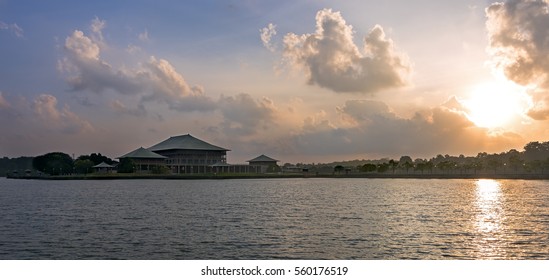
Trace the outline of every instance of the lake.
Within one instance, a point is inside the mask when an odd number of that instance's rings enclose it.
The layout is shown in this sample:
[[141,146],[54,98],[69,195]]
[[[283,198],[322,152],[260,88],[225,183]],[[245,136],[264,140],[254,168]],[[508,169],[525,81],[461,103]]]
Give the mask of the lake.
[[535,180],[349,179],[339,178],[196,180],[84,180],[80,181],[20,180],[0,178],[0,259],[451,259],[549,259],[549,181]]

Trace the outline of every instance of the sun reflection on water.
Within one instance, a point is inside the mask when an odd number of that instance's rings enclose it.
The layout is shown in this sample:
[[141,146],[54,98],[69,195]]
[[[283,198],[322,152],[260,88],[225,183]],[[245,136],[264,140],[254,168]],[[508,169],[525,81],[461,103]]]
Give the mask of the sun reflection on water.
[[481,179],[475,182],[476,190],[476,198],[475,203],[477,210],[475,222],[476,237],[477,235],[476,244],[481,258],[503,258],[505,255],[502,237],[504,237],[504,206],[503,208],[504,198],[500,182],[489,179]]

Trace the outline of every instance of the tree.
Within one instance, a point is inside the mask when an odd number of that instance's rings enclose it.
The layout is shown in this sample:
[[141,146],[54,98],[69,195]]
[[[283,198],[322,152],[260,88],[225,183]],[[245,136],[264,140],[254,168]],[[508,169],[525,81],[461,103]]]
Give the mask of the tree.
[[0,158],[0,177],[5,176],[9,173],[16,171],[23,171],[28,169],[32,169],[32,162],[33,158],[31,157],[24,157],[12,158],[2,157],[4,158]]
[[409,170],[412,166],[413,168],[413,161],[411,157],[409,156],[402,156],[399,161],[399,165],[406,169],[406,173],[408,173]]
[[268,173],[276,173],[281,172],[281,167],[276,164],[273,164],[269,165],[266,171]]
[[448,173],[448,170],[452,169],[455,164],[450,161],[446,160],[443,161],[438,163],[437,166],[443,173]]
[[379,173],[383,173],[387,171],[388,170],[390,165],[388,164],[390,163],[382,163],[377,166],[377,170]]
[[60,152],[53,152],[38,156],[33,159],[33,168],[42,172],[52,175],[57,175],[71,173],[73,170],[73,161],[71,157],[67,154]]
[[377,166],[375,164],[367,163],[363,165],[360,169],[360,171],[365,172],[373,172],[377,170]]
[[536,172],[536,170],[540,170],[542,174],[543,172],[543,162],[540,160],[533,160],[529,162],[528,162],[527,166],[530,171]]
[[488,167],[494,170],[494,174],[498,173],[497,172],[498,166],[499,168],[502,164],[501,160],[496,156],[494,155],[495,156],[491,156],[487,163]]
[[334,172],[338,173],[339,175],[345,168],[341,165],[336,165],[334,168]]
[[425,162],[417,162],[415,165],[415,170],[420,170],[422,175],[423,173],[424,175],[424,171],[427,167],[427,166]]
[[542,164],[542,174],[545,173],[545,169],[549,168],[549,157],[543,161]]
[[517,173],[519,167],[523,166],[524,160],[521,159],[517,151],[517,154],[513,153],[509,158],[510,167],[514,169],[515,173]]
[[118,173],[133,173],[135,170],[135,165],[133,160],[129,158],[122,158],[118,166]]
[[99,163],[104,162],[112,165],[114,162],[115,161],[105,156],[101,155],[101,153],[93,153],[89,155],[82,155],[77,158],[80,160],[90,160],[96,165],[101,164]]
[[531,142],[525,145],[524,148],[524,153],[525,159],[528,161],[539,160],[545,160],[548,156],[549,158],[549,142],[541,142],[534,141],[536,142]]
[[395,170],[399,163],[399,162],[392,159],[389,162],[389,166],[391,167],[393,175],[395,172]]
[[429,169],[431,175],[433,173],[433,169],[435,165],[434,164],[432,160],[430,160],[425,163],[425,168],[428,169]]
[[76,172],[76,173],[83,174],[91,173],[93,171],[92,168],[95,164],[91,160],[87,159],[86,160],[78,159],[74,162],[74,168]]
[[475,160],[472,164],[472,166],[474,170],[474,174],[477,174],[477,172],[483,169],[483,163],[479,160]]

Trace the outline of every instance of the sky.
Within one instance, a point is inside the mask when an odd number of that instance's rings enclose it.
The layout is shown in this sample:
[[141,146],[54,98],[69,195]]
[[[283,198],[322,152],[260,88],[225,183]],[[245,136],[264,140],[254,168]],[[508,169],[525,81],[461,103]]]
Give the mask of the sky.
[[114,158],[140,147],[149,147],[172,136],[187,134],[231,150],[227,155],[229,163],[242,163],[263,153],[286,163],[325,162],[358,159],[398,158],[403,155],[428,158],[441,154],[474,156],[479,152],[497,153],[514,149],[521,150],[527,142],[549,140],[549,4],[544,0],[473,1],[405,0],[371,1],[148,1],[56,1],[0,0],[0,157],[34,156],[57,150],[76,156],[98,152]]

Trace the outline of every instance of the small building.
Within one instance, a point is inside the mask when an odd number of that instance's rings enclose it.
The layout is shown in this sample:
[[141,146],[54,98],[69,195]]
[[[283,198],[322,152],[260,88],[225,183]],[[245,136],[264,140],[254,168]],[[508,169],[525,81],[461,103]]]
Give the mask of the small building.
[[151,172],[153,168],[161,166],[166,166],[166,161],[167,157],[161,155],[154,152],[148,150],[142,147],[139,148],[120,157],[117,159],[131,159],[135,166],[137,172],[142,173],[147,173]]
[[277,163],[279,160],[274,159],[263,154],[253,159],[246,161],[249,162],[249,165],[257,166],[261,166],[261,173],[272,172],[279,172],[280,168]]
[[113,171],[114,167],[113,165],[110,165],[104,162],[101,162],[100,164],[93,166],[94,170],[98,173],[110,173]]

